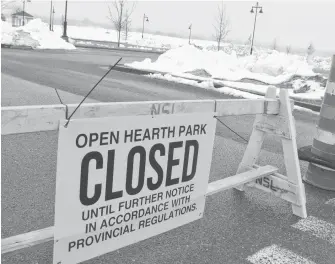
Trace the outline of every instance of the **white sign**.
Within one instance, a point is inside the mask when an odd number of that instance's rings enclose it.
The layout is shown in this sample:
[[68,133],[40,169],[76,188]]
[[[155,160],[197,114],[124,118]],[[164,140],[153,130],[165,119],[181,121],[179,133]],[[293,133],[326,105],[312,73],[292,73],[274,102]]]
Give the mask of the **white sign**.
[[204,210],[205,198],[210,170],[216,125],[215,113],[198,113],[194,114],[147,116],[136,116],[72,120],[66,129],[62,120],[59,131],[55,212],[54,263],[71,264],[81,262],[159,234],[201,218]]

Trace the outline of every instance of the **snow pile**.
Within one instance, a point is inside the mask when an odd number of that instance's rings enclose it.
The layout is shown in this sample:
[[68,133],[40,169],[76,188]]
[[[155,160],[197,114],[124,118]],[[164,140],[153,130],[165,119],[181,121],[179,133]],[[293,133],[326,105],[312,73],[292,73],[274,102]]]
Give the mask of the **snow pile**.
[[2,30],[1,34],[2,36],[1,43],[4,44],[16,46],[28,46],[37,49],[75,49],[74,45],[67,42],[60,38],[58,34],[51,31],[49,31],[49,25],[45,23],[40,19],[32,20],[24,26],[20,27],[13,27],[8,23],[2,21]]
[[317,74],[313,72],[313,67],[306,62],[303,58],[295,55],[289,55],[273,51],[274,52],[239,57],[234,50],[229,55],[223,51],[215,51],[201,50],[191,45],[185,45],[185,46],[167,51],[163,54],[154,62],[147,58],[141,62],[134,62],[125,65],[135,68],[165,72],[175,74],[179,74],[187,72],[191,72],[197,70],[203,70],[210,74],[212,78],[222,79],[232,81],[238,81],[244,79],[250,79],[260,81],[267,84],[278,84],[289,81],[294,76],[314,76]]

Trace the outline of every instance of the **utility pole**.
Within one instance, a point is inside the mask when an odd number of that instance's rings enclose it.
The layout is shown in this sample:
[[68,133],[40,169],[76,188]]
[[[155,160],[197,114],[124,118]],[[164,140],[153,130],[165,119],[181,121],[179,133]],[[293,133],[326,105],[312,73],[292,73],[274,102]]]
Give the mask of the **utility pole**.
[[189,35],[189,44],[192,44],[190,43],[191,35],[192,23],[191,25],[190,23],[189,30],[190,30]]
[[25,0],[23,0],[23,27],[25,24]]
[[68,41],[67,30],[67,5],[68,1],[66,0],[65,7],[65,16],[63,28],[63,34],[62,38],[67,41]]
[[[25,0],[23,0],[23,22],[22,24],[24,27],[25,23]],[[31,2],[31,0],[27,0],[27,2]]]
[[142,33],[142,38],[143,40],[144,29],[144,25],[145,21],[148,22],[149,22],[148,18],[144,13],[143,20]]
[[[256,6],[252,6],[252,8],[250,12],[252,13],[255,13],[254,25],[253,29],[252,40],[250,52],[250,55],[252,55],[253,49],[254,37],[255,33],[256,23],[258,13],[258,9],[260,9],[259,13],[262,14],[263,12],[261,5],[260,7],[257,1]],[[254,12],[254,8],[256,11]]]

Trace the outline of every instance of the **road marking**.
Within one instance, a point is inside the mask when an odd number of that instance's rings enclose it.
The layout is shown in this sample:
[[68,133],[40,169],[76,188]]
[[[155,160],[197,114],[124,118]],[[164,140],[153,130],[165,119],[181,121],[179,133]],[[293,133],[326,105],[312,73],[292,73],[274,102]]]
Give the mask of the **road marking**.
[[297,223],[291,226],[302,231],[308,232],[317,237],[325,240],[330,243],[335,245],[335,225],[332,224],[312,216],[308,217],[297,222]]
[[335,206],[335,198],[329,200],[324,204],[331,205]]
[[264,248],[257,252],[253,255],[248,257],[247,260],[252,263],[255,264],[292,264],[292,263],[297,264],[314,264],[316,263],[308,259],[302,257],[287,249],[279,247],[278,245],[271,245],[271,246]]

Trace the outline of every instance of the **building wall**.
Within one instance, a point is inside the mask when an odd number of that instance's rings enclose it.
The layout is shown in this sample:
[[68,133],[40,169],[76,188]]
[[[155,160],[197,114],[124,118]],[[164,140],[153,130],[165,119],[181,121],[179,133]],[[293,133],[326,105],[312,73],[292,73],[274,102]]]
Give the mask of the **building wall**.
[[[12,16],[12,26],[15,27],[23,26],[23,16]],[[28,17],[25,16],[24,19],[25,25],[31,20],[34,18]]]

